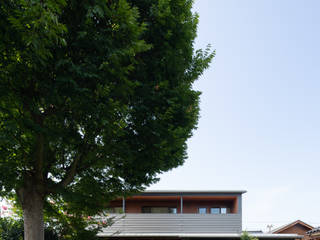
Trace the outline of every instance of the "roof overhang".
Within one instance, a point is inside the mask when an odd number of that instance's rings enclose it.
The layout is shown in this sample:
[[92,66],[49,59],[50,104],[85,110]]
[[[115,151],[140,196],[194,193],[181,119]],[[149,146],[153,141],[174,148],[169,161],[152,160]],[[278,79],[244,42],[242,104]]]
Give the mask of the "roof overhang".
[[244,190],[146,190],[142,193],[245,193],[248,191]]
[[148,196],[197,196],[209,196],[216,195],[214,196],[225,195],[240,195],[246,193],[246,191],[244,190],[146,190],[146,191],[139,193],[133,195]]
[[[160,198],[162,197],[174,199],[179,199],[182,197],[187,200],[188,196],[189,197],[193,199],[196,197],[208,198],[208,199],[213,197],[216,198],[220,198],[218,197],[224,198],[228,197],[235,198],[247,192],[244,190],[146,190],[142,192],[132,193],[127,196],[126,195],[126,200],[142,198],[150,198],[155,197]],[[121,200],[123,196],[118,196],[120,197],[119,198],[115,200]]]
[[257,237],[259,240],[260,238],[267,239],[301,239],[305,236],[301,235],[295,234],[279,234],[263,233],[259,233],[257,234],[249,234],[250,236]]

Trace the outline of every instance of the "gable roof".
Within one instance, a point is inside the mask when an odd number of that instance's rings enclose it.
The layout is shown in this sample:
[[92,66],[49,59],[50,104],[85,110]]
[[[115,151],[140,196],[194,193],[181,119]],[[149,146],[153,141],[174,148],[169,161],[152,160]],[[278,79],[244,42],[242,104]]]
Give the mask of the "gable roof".
[[285,225],[275,229],[270,232],[273,233],[280,233],[285,230],[296,225],[301,225],[309,229],[310,230],[312,230],[314,227],[300,220],[296,220],[298,221],[295,221],[291,223]]

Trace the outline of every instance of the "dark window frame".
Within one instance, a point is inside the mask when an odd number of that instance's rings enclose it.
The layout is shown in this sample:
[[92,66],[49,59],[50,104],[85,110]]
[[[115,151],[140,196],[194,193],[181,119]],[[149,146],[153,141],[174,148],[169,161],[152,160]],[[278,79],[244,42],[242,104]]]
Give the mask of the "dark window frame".
[[[210,214],[221,214],[221,208],[219,207],[211,207],[210,210]],[[216,209],[218,210],[218,213],[216,213],[211,210]]]
[[[178,212],[178,208],[176,207],[159,206],[144,206],[142,207],[141,208],[141,213],[158,214],[177,214]],[[166,212],[162,212],[156,213],[152,212],[152,208],[165,209],[169,210]]]
[[[211,207],[210,210],[210,214],[229,214],[231,211],[231,209],[230,208],[225,206],[219,206],[221,207],[214,206],[216,207]],[[213,209],[219,209],[219,213],[213,213],[212,210]],[[225,209],[225,213],[223,210],[221,209]]]

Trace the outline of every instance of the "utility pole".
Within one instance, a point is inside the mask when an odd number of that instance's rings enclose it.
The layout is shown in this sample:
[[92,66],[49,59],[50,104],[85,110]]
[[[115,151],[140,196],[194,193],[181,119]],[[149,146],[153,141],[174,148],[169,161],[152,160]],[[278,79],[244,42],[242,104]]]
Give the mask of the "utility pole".
[[268,231],[269,232],[271,232],[272,228],[274,227],[272,226],[274,225],[271,224],[267,225]]

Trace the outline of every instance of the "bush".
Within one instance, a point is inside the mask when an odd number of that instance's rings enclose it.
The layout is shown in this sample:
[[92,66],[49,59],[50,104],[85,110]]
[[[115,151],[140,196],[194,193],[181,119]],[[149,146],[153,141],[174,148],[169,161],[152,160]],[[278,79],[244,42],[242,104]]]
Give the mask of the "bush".
[[241,240],[260,240],[257,238],[249,235],[248,232],[244,231],[241,236],[240,239]]
[[16,220],[9,218],[0,218],[0,239],[3,240],[23,240],[23,222],[20,218],[20,220]]
[[[21,219],[4,218],[0,218],[0,239],[3,240],[23,240],[24,238],[23,224],[23,220]],[[45,240],[60,240],[57,233],[52,229],[48,227],[48,228],[45,229]]]

